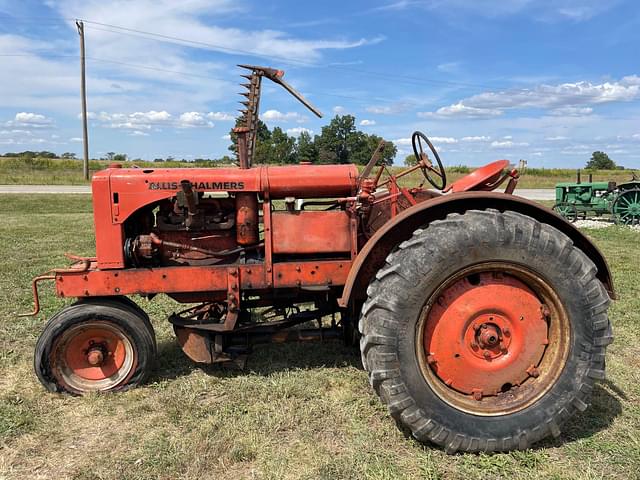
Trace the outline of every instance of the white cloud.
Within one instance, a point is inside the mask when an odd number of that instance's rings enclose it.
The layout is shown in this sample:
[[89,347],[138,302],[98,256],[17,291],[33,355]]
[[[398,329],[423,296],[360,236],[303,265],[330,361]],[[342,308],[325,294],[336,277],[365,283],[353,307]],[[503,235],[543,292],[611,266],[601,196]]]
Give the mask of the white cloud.
[[131,136],[149,136],[149,134],[145,132],[139,130],[135,130],[131,132],[128,134]]
[[345,108],[343,106],[337,105],[338,106],[334,106],[332,110],[334,114],[341,114],[345,112]]
[[640,77],[634,75],[625,77],[619,81],[596,84],[586,81],[553,85],[542,84],[530,89],[520,89],[481,93],[462,100],[453,106],[443,108],[455,108],[462,111],[466,108],[500,111],[507,109],[541,108],[546,109],[557,109],[606,103],[630,101],[640,98]]
[[598,84],[586,81],[553,85],[541,84],[533,88],[508,90],[482,93],[466,98],[448,106],[442,107],[433,112],[419,112],[418,116],[425,118],[432,117],[446,118],[451,117],[476,118],[496,117],[508,110],[525,109],[538,109],[549,110],[550,115],[562,117],[580,117],[590,115],[593,111],[592,105],[616,102],[626,102],[635,100],[640,98],[640,77],[632,74],[617,81],[606,82]]
[[458,140],[454,138],[450,137],[428,137],[431,141],[432,143],[437,144],[454,144],[458,143]]
[[269,110],[261,114],[262,121],[271,121],[282,122],[295,121],[301,123],[306,122],[306,117],[301,116],[298,112],[291,112],[283,113],[274,109]]
[[[177,32],[184,32],[178,36],[195,41],[198,47],[225,53],[249,52],[257,56],[273,56],[308,62],[320,59],[323,51],[352,49],[381,42],[385,37],[361,38],[357,39],[331,38],[305,39],[293,36],[285,32],[272,29],[250,29],[232,28],[224,26],[224,15],[239,12],[246,16],[246,6],[232,0],[198,0],[179,2],[172,0],[138,0],[134,2],[127,2],[103,0],[65,0],[51,3],[51,7],[57,9],[63,17],[94,19],[106,24],[119,25],[129,28],[155,32],[168,37],[175,37]],[[91,36],[113,39],[114,35],[93,31]],[[184,42],[164,38],[168,42],[184,46]],[[214,24],[217,19],[221,25]]]
[[418,112],[418,117],[427,118],[433,116],[445,118],[450,117],[480,118],[485,117],[495,117],[500,115],[503,113],[501,110],[489,108],[481,108],[465,105],[461,102],[448,106],[439,108],[434,112]]
[[172,121],[173,117],[168,111],[159,111],[151,110],[147,112],[135,112],[130,114],[120,113],[109,113],[104,111],[97,113],[92,112],[88,113],[88,118],[94,120],[98,121],[100,126],[115,129],[144,130],[150,130],[153,125],[169,125]]
[[[428,137],[433,144],[437,144],[441,145],[446,144],[454,144],[458,143],[458,139],[451,137],[443,137],[431,136],[433,137]],[[409,146],[413,144],[410,137],[406,138],[400,138],[393,140],[393,143],[399,146]]]
[[183,128],[188,127],[213,127],[214,125],[211,121],[207,120],[206,116],[201,113],[197,112],[183,112],[179,117],[178,122],[178,126]]
[[40,114],[23,112],[20,112],[15,115],[15,122],[26,124],[35,124],[37,125],[50,124],[51,120]]
[[561,141],[566,140],[569,138],[565,136],[552,136],[550,137],[546,137],[545,140],[550,141]]
[[562,107],[555,109],[550,112],[552,115],[559,116],[583,116],[590,115],[594,110],[590,107],[582,107],[568,106],[566,107]]
[[460,62],[446,62],[448,63],[444,63],[437,65],[436,69],[443,72],[448,73],[454,73],[458,71],[460,67]]
[[362,126],[372,126],[376,125],[376,121],[374,120],[364,119],[360,121],[359,125]]
[[462,137],[461,140],[463,142],[486,142],[491,140],[491,136],[465,136],[467,137]]
[[88,112],[88,118],[96,122],[98,126],[108,128],[117,129],[132,130],[140,132],[145,131],[150,131],[155,126],[162,126],[182,128],[211,128],[215,124],[209,120],[211,115],[195,111],[185,112],[176,117],[165,110],[159,111],[151,110],[146,112],[122,113],[111,113],[103,111],[99,112]]
[[608,10],[618,2],[614,0],[607,2],[592,0],[556,0],[552,2],[531,0],[448,0],[444,1],[424,0],[391,0],[384,5],[375,7],[369,11],[373,12],[396,11],[408,9],[421,9],[429,11],[437,11],[444,15],[453,15],[458,23],[460,15],[469,14],[487,18],[497,18],[526,13],[530,17],[536,20],[546,22],[567,21],[580,22],[588,20]]
[[529,143],[523,142],[514,142],[510,140],[507,140],[503,141],[493,141],[490,146],[494,149],[508,149],[518,147],[525,147],[529,146]]
[[41,114],[34,113],[28,112],[20,112],[15,115],[14,119],[6,122],[5,125],[10,127],[13,126],[19,127],[40,128],[48,128],[53,126],[53,120]]
[[374,105],[366,107],[365,110],[369,113],[381,115],[393,115],[401,113],[405,111],[411,107],[410,103],[404,102],[400,102],[389,105]]
[[394,113],[394,110],[389,106],[370,106],[365,108],[366,111],[370,113],[379,114],[390,114]]
[[224,112],[210,112],[206,114],[207,118],[212,120],[221,121],[234,121],[235,119],[236,118],[232,115],[228,113]]
[[71,142],[77,143],[81,143],[83,142],[83,138],[79,137],[73,137],[68,140]]
[[297,136],[301,134],[303,132],[305,132],[311,135],[313,134],[313,130],[308,129],[303,127],[295,127],[286,130],[286,133],[291,136]]
[[230,139],[231,141],[231,136],[230,134],[226,134],[221,137],[221,139],[229,141]]

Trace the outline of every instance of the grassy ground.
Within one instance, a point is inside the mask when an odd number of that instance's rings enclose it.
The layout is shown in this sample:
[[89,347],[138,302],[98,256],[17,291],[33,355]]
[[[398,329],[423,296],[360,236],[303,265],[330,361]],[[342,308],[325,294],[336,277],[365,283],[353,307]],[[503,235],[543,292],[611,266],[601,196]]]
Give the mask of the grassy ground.
[[337,343],[310,345],[289,344],[258,348],[245,370],[196,367],[183,356],[165,319],[174,306],[162,298],[140,304],[151,314],[158,338],[160,354],[158,367],[147,385],[126,393],[73,398],[46,393],[36,380],[31,364],[34,345],[46,319],[66,303],[52,296],[50,288],[43,288],[44,312],[36,318],[17,318],[15,313],[31,309],[30,279],[36,274],[64,263],[63,252],[93,253],[91,205],[88,196],[23,196],[0,195],[4,208],[0,256],[4,260],[0,282],[0,478],[148,479],[163,478],[331,479],[462,478],[555,478],[562,479],[640,478],[640,312],[640,283],[638,273],[638,234],[618,227],[588,232],[609,258],[620,298],[610,310],[616,338],[607,358],[608,380],[596,386],[592,407],[565,426],[561,438],[527,451],[508,454],[447,456],[441,451],[404,437],[370,389],[356,352]]
[[[89,183],[82,178],[81,162],[77,160],[35,159],[29,160],[10,158],[0,158],[0,184],[24,184],[79,185]],[[554,188],[555,184],[560,182],[575,181],[576,173],[574,169],[536,169],[530,168],[520,177],[519,188]],[[631,179],[631,173],[627,171],[612,170],[608,171],[593,171],[593,181],[615,181],[620,183]],[[154,168],[175,167],[185,168],[194,167],[212,166],[214,164],[202,163],[184,163],[172,161],[159,163],[149,162],[129,162],[124,165],[135,165]],[[466,167],[452,167],[446,170],[449,184],[469,173],[473,169]],[[421,172],[416,172],[401,179],[402,186],[415,186],[422,182],[423,178]],[[103,161],[90,161],[90,172],[93,173],[106,167],[109,162]],[[391,167],[394,173],[400,172],[403,168],[397,167]],[[584,172],[582,176],[583,181],[588,181],[588,173]]]

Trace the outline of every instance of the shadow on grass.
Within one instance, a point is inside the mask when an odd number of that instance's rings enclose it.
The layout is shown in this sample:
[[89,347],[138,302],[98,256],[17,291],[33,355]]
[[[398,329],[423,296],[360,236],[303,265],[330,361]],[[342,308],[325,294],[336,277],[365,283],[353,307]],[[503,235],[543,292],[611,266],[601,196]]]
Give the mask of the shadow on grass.
[[561,426],[561,436],[555,439],[549,438],[540,442],[534,446],[534,449],[542,448],[559,447],[567,443],[582,439],[587,439],[610,426],[618,415],[622,414],[622,405],[621,400],[626,400],[627,396],[622,389],[608,379],[594,385],[590,406],[583,412],[578,413]]
[[210,365],[193,363],[183,352],[175,339],[158,342],[158,366],[155,373],[156,380],[177,378],[188,374],[194,370],[199,369],[208,375],[228,377],[255,374],[267,376],[276,372],[289,370],[327,368],[338,368],[349,367],[362,369],[360,354],[357,348],[345,346],[341,341],[336,340],[314,343],[293,343],[260,345],[253,347],[253,351],[246,359],[246,363],[243,368],[232,362]]
[[[178,378],[198,369],[209,375],[221,377],[233,377],[252,374],[268,376],[276,372],[303,369],[332,368],[362,368],[359,350],[355,347],[349,347],[338,341],[328,341],[321,343],[295,343],[262,345],[254,347],[253,353],[249,355],[245,368],[229,364],[207,365],[196,364],[186,357],[175,340],[166,340],[158,345],[159,364],[156,373],[156,380]],[[588,409],[575,415],[561,427],[562,435],[555,439],[549,438],[534,445],[533,450],[561,446],[566,443],[581,439],[586,439],[609,427],[622,411],[622,401],[627,400],[626,393],[609,379],[594,385],[591,403]],[[410,433],[401,428],[406,435],[410,437]],[[429,445],[424,448],[434,448]]]

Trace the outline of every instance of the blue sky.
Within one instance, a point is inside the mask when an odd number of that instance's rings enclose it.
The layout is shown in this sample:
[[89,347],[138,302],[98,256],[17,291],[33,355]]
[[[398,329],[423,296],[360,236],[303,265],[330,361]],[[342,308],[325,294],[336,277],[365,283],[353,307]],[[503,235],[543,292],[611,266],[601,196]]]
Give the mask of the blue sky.
[[[362,130],[395,141],[399,149],[398,164],[409,152],[408,138],[416,128],[433,137],[446,165],[479,165],[498,158],[526,159],[532,167],[581,167],[595,149],[606,151],[618,164],[640,169],[640,4],[634,0],[501,0],[399,0],[310,2],[241,0],[62,0],[58,1],[0,0],[0,151],[44,150],[81,152],[78,46],[74,17],[86,20],[90,154],[97,158],[109,150],[147,159],[170,156],[179,158],[218,157],[227,153],[228,133],[239,106],[239,62],[275,66],[287,71],[285,78],[326,114],[319,121],[278,87],[265,85],[261,106],[262,117],[270,127],[279,126],[295,135],[304,128],[315,133],[337,113],[353,113]],[[137,33],[132,30],[184,39],[190,42]]]

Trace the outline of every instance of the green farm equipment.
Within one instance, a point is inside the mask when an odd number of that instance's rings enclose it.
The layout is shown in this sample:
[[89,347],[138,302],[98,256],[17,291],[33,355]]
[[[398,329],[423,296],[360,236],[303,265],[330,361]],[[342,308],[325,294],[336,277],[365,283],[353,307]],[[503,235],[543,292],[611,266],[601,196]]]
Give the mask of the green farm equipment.
[[600,216],[607,214],[617,223],[628,225],[635,225],[640,224],[640,180],[634,173],[630,181],[616,185],[614,181],[602,182],[593,182],[591,173],[588,182],[581,182],[580,170],[578,171],[576,182],[568,182],[555,184],[556,200],[553,210],[567,220],[573,222],[579,217],[586,218],[588,214],[594,214]]

